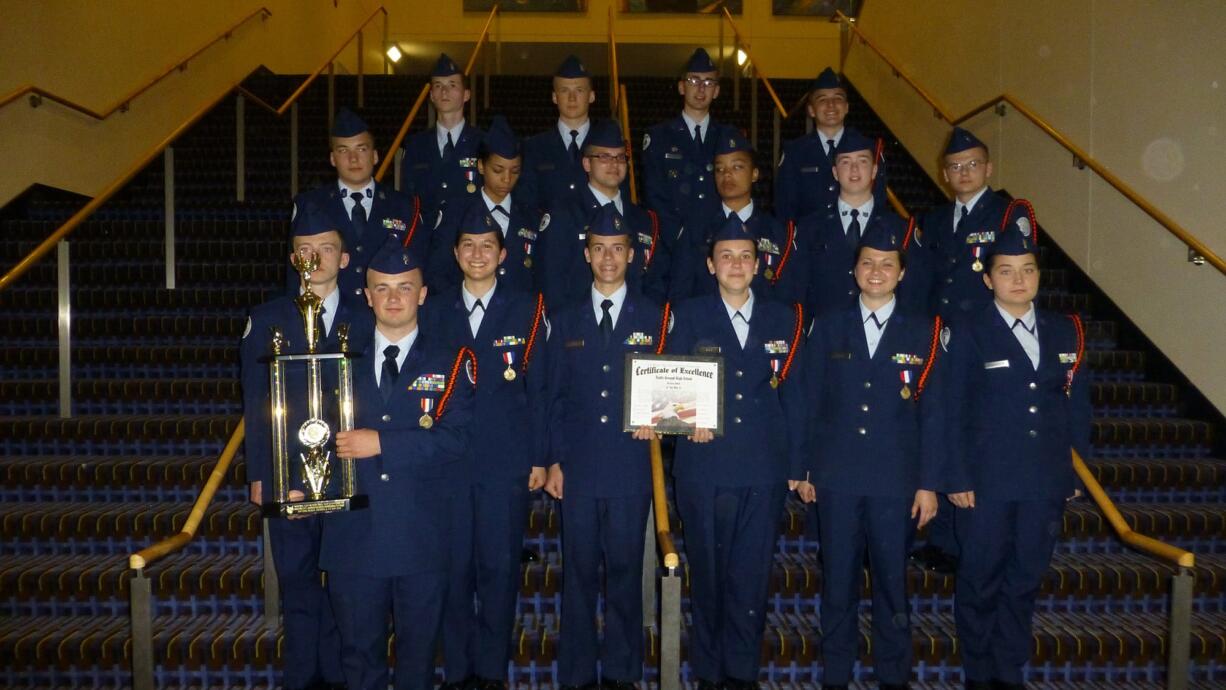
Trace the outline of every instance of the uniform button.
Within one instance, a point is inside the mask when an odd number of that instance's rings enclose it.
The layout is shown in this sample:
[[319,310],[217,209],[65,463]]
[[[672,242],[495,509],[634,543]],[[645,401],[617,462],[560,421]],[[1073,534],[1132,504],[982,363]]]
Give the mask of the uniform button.
[[354,294],[357,295],[362,295],[363,293],[362,289],[360,288],[355,288],[354,290]]
[[610,371],[610,368],[608,364],[606,364],[601,366],[602,372],[606,373]]
[[441,186],[445,190],[448,186],[447,182],[443,182],[442,181]]
[[608,392],[607,390],[603,390],[599,393],[602,398],[607,398],[608,396]]
[[869,405],[867,404],[861,404],[860,409],[864,412],[868,412],[869,410]]
[[1033,382],[1030,382],[1028,386],[1030,390],[1036,390],[1037,388],[1037,383]]
[[944,304],[949,304],[949,299],[947,298],[941,298],[941,303]]
[[392,417],[388,414],[384,414],[381,418],[383,422],[390,422]]
[[1031,429],[1028,433],[1028,434],[1031,438],[1035,438],[1038,434],[1037,430],[1036,430]]
[[364,269],[360,266],[355,268],[356,273],[362,273]]
[[603,423],[607,423],[608,419],[608,415],[601,415],[600,417],[600,421],[603,425]]
[[355,247],[356,251],[360,252],[363,250],[363,246],[362,245],[358,245]]
[[384,473],[380,475],[380,480],[386,482],[390,480],[390,476],[386,473]]
[[854,295],[855,293],[855,291],[853,291],[849,290],[847,294],[850,296]]
[[705,193],[700,193],[697,195],[699,199],[704,199],[705,197]]
[[498,274],[501,275],[505,275],[506,270],[505,267],[500,267],[498,270]]
[[570,183],[572,184],[569,184],[569,189],[573,190],[575,187],[574,183]]
[[743,372],[742,370],[738,370],[735,372],[735,376],[739,378],[743,377]]
[[699,176],[698,179],[699,182],[701,182],[705,180],[705,177],[703,176]]
[[743,395],[740,393],[736,393],[734,397],[738,401],[743,399]]
[[858,434],[862,435],[862,436],[867,434],[867,429],[863,427],[861,427],[857,429]]
[[848,275],[854,275],[854,270],[848,270]]
[[947,277],[945,282],[948,284],[952,284],[953,282],[952,276],[948,278]]
[[743,421],[742,420],[740,417],[734,417],[734,423],[739,424]]
[[1028,409],[1029,413],[1033,414],[1037,413],[1038,409],[1037,406],[1036,406],[1031,405]]
[[872,385],[871,381],[867,381],[865,382],[864,383],[864,387],[865,389],[869,389],[873,386]]

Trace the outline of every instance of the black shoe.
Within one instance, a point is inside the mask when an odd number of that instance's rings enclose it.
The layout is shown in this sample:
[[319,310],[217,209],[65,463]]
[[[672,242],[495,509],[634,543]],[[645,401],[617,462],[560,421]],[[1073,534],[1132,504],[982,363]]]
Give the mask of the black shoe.
[[926,545],[910,553],[910,561],[919,567],[943,575],[952,575],[956,572],[957,560],[952,556],[933,544]]
[[964,685],[965,690],[993,690],[994,686],[994,683],[990,681],[985,681],[973,680],[967,679]]
[[991,682],[990,687],[994,690],[1025,690],[1025,687],[1023,683],[1011,683],[994,679]]

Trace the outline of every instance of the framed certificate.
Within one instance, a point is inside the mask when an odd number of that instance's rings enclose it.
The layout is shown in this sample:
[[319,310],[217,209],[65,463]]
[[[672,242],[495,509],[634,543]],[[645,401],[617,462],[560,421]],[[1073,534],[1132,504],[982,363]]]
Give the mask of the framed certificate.
[[711,429],[717,437],[723,433],[723,411],[724,373],[722,357],[663,355],[639,353],[626,353],[623,429],[630,432],[645,425],[660,434],[689,435],[697,428]]

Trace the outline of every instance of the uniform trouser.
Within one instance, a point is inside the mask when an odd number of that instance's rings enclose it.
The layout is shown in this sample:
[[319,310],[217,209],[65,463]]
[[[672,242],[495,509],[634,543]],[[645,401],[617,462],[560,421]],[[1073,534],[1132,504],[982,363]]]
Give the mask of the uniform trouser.
[[1050,563],[1054,547],[1060,535],[1065,501],[1061,498],[1026,501],[1001,501],[977,496],[974,509],[959,509],[956,524],[963,555],[957,573],[955,611],[958,638],[962,649],[964,671],[968,680],[1022,683],[1022,665],[1030,659],[1032,651],[1031,626],[1035,599]]
[[[641,679],[643,658],[642,564],[650,495],[610,498],[594,498],[567,493],[562,501],[562,543],[564,575],[558,661],[558,684],[577,686],[597,681],[597,661],[599,657],[603,682],[634,682]],[[604,648],[599,645],[596,621],[598,595],[601,583],[598,569],[603,562],[605,575]]]
[[322,517],[293,520],[276,518],[269,520],[269,542],[280,588],[284,643],[283,659],[284,663],[283,686],[290,690],[306,688],[320,682],[342,683],[339,635],[331,604],[318,565]]
[[957,559],[960,553],[955,522],[958,511],[945,494],[939,494],[939,507],[937,515],[927,524],[926,543],[937,547],[947,554]]
[[757,680],[773,557],[787,485],[781,480],[775,485],[744,487],[718,487],[702,483],[678,482],[676,486],[677,507],[684,525],[685,549],[691,575],[691,608],[692,626],[689,651],[689,662],[695,678],[715,682],[729,678],[746,681]]
[[399,690],[433,690],[434,660],[446,590],[446,570],[393,577],[374,577],[353,573],[330,572],[330,592],[341,637],[341,654],[347,690],[386,690],[388,686],[388,615],[394,619],[395,637],[394,689]]
[[442,635],[446,678],[448,682],[457,682],[474,675],[484,679],[501,680],[506,678],[519,589],[520,558],[528,509],[527,475],[510,478],[495,478],[472,485],[456,499],[455,532],[448,585],[447,606]]
[[821,532],[823,582],[820,607],[821,643],[825,672],[823,682],[827,684],[850,684],[854,663],[859,657],[859,608],[865,550],[868,554],[872,588],[872,656],[876,678],[882,683],[905,684],[910,677],[912,646],[906,590],[907,544],[912,525],[910,514],[911,498],[862,496],[820,489],[817,502],[821,517]]

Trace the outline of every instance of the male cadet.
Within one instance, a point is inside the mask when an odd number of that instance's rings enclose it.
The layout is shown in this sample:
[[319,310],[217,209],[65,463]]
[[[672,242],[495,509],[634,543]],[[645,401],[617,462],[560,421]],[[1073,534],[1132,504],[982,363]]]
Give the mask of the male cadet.
[[581,162],[586,140],[592,125],[589,111],[596,98],[591,77],[583,63],[571,54],[558,67],[553,78],[552,102],[557,106],[559,116],[555,127],[528,138],[524,143],[524,171],[520,186],[523,198],[538,212],[545,212],[561,197],[581,189],[587,184],[587,173]]
[[[294,200],[294,216],[298,214],[304,205],[314,205],[323,211],[329,219],[330,227],[340,232],[349,255],[348,266],[343,266],[339,276],[339,287],[344,294],[356,296],[362,301],[365,282],[364,271],[372,256],[389,237],[395,237],[404,245],[424,250],[427,229],[423,229],[422,203],[418,196],[397,191],[374,180],[373,171],[380,157],[366,122],[352,111],[342,107],[335,115],[330,138],[330,162],[337,172],[337,182],[300,193]],[[297,294],[299,287],[299,275],[290,267],[287,273],[287,284],[290,294]]]
[[911,673],[911,637],[907,591],[907,549],[912,530],[925,525],[937,511],[940,474],[941,404],[938,388],[928,385],[939,349],[940,320],[902,308],[894,294],[909,260],[897,229],[878,223],[862,237],[854,269],[859,294],[856,305],[817,319],[808,341],[808,388],[814,474],[820,523],[823,580],[820,617],[822,626],[823,688],[847,688],[859,653],[859,611],[866,551],[872,585],[872,652],[874,673],[882,689],[906,689]]
[[[318,567],[322,522],[320,516],[301,519],[269,519],[269,541],[280,586],[285,643],[283,687],[293,689],[344,686],[336,622]],[[307,348],[303,321],[292,296],[283,295],[253,309],[240,347],[246,433],[245,446],[251,501],[258,505],[272,498],[272,468],[270,426],[269,368],[263,358],[271,353],[270,330],[277,327],[285,338],[284,353],[303,353]],[[343,293],[338,286],[338,273],[350,262],[341,234],[330,215],[312,204],[301,205],[292,225],[292,248],[294,255],[318,256],[318,268],[310,274],[309,289],[323,301],[318,352],[339,351],[338,334],[341,324],[349,324],[352,345],[360,346],[372,328],[369,310],[359,298]],[[286,362],[287,429],[297,430],[308,417],[305,403],[307,396],[305,363]],[[292,471],[291,497],[301,500],[305,487],[298,472]],[[296,465],[299,452],[306,452],[293,433],[288,440],[288,455]]]
[[[865,232],[879,224],[892,233],[904,238],[904,250],[917,241],[914,233],[908,233],[906,224],[885,203],[874,196],[873,185],[878,172],[875,154],[876,141],[853,130],[847,130],[837,147],[833,172],[838,188],[837,202],[829,209],[816,211],[799,221],[797,234],[801,248],[808,248],[810,276],[806,306],[815,318],[831,312],[842,312],[854,306],[859,293],[853,270],[860,241]],[[909,257],[910,269],[898,292],[899,301],[905,307],[922,311],[929,291],[931,270],[924,252],[912,252]]]
[[582,165],[588,176],[584,187],[560,198],[541,220],[538,238],[544,259],[537,271],[538,286],[544,294],[548,306],[555,309],[589,293],[593,271],[587,262],[589,228],[603,207],[611,205],[620,217],[622,234],[627,235],[633,249],[625,278],[630,290],[658,301],[665,299],[670,258],[667,254],[657,213],[640,208],[621,194],[620,186],[627,175],[628,159],[620,127],[613,120],[594,123],[585,144]]
[[[932,210],[924,218],[924,244],[933,265],[933,286],[929,299],[928,312],[942,315],[947,320],[954,320],[963,314],[979,311],[992,301],[992,292],[985,287],[982,277],[988,253],[1002,222],[1007,202],[986,184],[992,173],[988,147],[967,130],[954,128],[945,152],[943,175],[955,195],[954,202]],[[912,559],[921,567],[945,574],[954,573],[959,552],[953,521],[958,516],[954,510],[941,511],[929,526],[926,544],[912,552]]]
[[[463,273],[462,283],[433,294],[428,306],[435,323],[452,343],[472,349],[482,367],[482,384],[475,395],[474,432],[464,459],[463,498],[454,502],[457,510],[447,608],[443,630],[444,665],[448,688],[462,685],[480,690],[501,690],[505,685],[519,586],[519,567],[530,492],[542,488],[546,476],[543,441],[546,326],[542,299],[503,280],[497,270],[507,257],[502,228],[483,204],[470,204],[453,242],[453,258]],[[497,128],[490,128],[485,144],[499,137]],[[498,176],[485,173],[486,183]]]
[[704,49],[699,48],[692,54],[678,83],[678,92],[683,98],[683,109],[679,116],[651,127],[643,140],[643,172],[647,207],[659,213],[664,228],[669,229],[664,238],[665,248],[670,251],[674,241],[672,229],[683,227],[697,210],[719,207],[712,170],[715,145],[735,128],[715,122],[710,115],[710,109],[720,90],[718,70]]
[[430,101],[436,112],[435,127],[411,135],[405,145],[405,155],[402,162],[402,183],[408,191],[419,195],[423,202],[423,213],[433,227],[437,225],[441,209],[450,201],[475,194],[481,185],[477,163],[477,149],[483,135],[480,129],[466,123],[464,109],[471,96],[466,76],[449,56],[441,53],[430,75]]
[[471,215],[475,209],[489,212],[503,236],[498,241],[505,251],[505,260],[493,267],[500,285],[526,292],[534,291],[534,265],[539,219],[535,209],[517,193],[512,197],[512,192],[519,189],[522,158],[519,141],[503,117],[496,115],[478,148],[478,167],[482,182],[480,193],[455,202],[444,209],[438,226],[431,235],[431,247],[426,274],[427,284],[437,295],[456,286],[464,278],[454,253],[462,219]]
[[719,290],[717,276],[709,271],[710,246],[715,235],[734,214],[746,227],[756,242],[758,264],[751,275],[754,294],[759,298],[768,298],[786,303],[803,302],[806,296],[809,257],[797,247],[795,222],[782,223],[756,205],[751,193],[759,175],[750,143],[737,132],[728,132],[716,144],[713,173],[721,203],[716,212],[691,217],[677,244],[673,268],[670,272],[669,298],[674,301],[700,295],[716,294]]
[[[604,205],[592,219],[587,233],[585,253],[593,278],[587,291],[553,313],[547,345],[549,369],[547,383],[550,467],[545,490],[562,502],[562,549],[566,572],[562,598],[557,681],[564,689],[595,685],[599,660],[602,687],[630,690],[641,677],[643,658],[642,615],[642,563],[646,523],[652,495],[648,434],[631,435],[622,428],[625,353],[657,351],[667,319],[655,302],[629,288],[625,278],[635,253],[627,223],[612,205]],[[603,646],[598,643],[597,605],[602,583],[600,568],[604,566]]]
[[[812,132],[786,143],[779,163],[774,185],[774,213],[781,220],[802,218],[815,212],[831,210],[839,195],[839,185],[831,173],[835,158],[835,152],[846,133],[853,130],[844,125],[849,108],[846,90],[839,75],[828,66],[817,77],[808,96],[807,111],[815,125]],[[881,167],[874,188],[875,195],[885,202],[885,173]],[[879,146],[873,149],[879,165],[881,150]]]
[[723,435],[716,439],[710,429],[699,429],[677,443],[674,472],[678,510],[685,525],[685,548],[692,578],[691,600],[693,623],[689,660],[700,689],[750,690],[756,688],[774,549],[787,490],[799,490],[803,500],[812,502],[813,490],[802,467],[807,416],[801,351],[805,318],[800,304],[787,305],[760,298],[750,286],[758,267],[758,239],[734,213],[712,237],[707,269],[716,276],[718,291],[679,303],[667,350],[672,354],[722,357],[724,369]]
[[366,296],[376,321],[362,354],[353,367],[355,429],[337,433],[337,454],[356,459],[357,492],[369,497],[369,508],[325,516],[319,566],[328,573],[330,594],[340,634],[343,667],[348,690],[385,690],[388,686],[388,615],[395,623],[395,688],[426,690],[433,688],[433,665],[447,585],[452,503],[461,499],[461,473],[472,413],[476,366],[470,350],[447,347],[441,334],[419,329],[418,308],[427,296],[420,267],[413,255],[393,239],[380,248],[368,267]]
[[1033,604],[1061,531],[1065,501],[1077,494],[1070,449],[1088,456],[1091,418],[1087,373],[1084,369],[1084,333],[1079,317],[1038,310],[1033,303],[1039,283],[1035,217],[1029,203],[1020,199],[1009,206],[985,262],[984,281],[993,294],[993,302],[966,315],[941,335],[948,385],[942,400],[950,422],[947,491],[957,509],[956,530],[963,556],[958,564],[955,600],[955,616],[967,689],[1023,688],[1022,667],[1031,658]]

